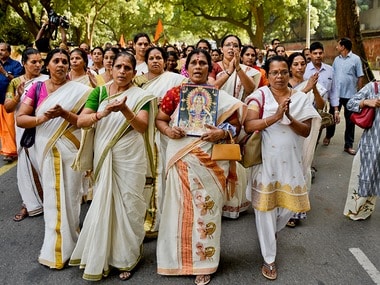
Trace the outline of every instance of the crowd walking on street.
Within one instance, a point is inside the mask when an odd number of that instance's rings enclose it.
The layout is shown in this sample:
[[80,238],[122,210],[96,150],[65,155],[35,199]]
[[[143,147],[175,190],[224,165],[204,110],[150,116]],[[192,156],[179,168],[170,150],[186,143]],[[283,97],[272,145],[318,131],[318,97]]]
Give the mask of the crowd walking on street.
[[[174,45],[156,46],[146,32],[138,32],[128,48],[105,44],[91,49],[85,42],[70,50],[62,43],[59,47],[40,50],[31,47],[24,50],[20,62],[10,58],[11,45],[0,42],[0,124],[1,154],[6,163],[17,161],[17,185],[22,202],[21,208],[13,217],[14,222],[28,223],[29,217],[44,215],[44,236],[37,262],[51,269],[60,270],[68,266],[78,266],[84,280],[98,281],[116,272],[120,280],[127,280],[139,273],[145,241],[156,240],[157,274],[168,276],[191,275],[196,285],[211,284],[223,257],[221,242],[224,220],[235,221],[251,208],[254,214],[252,221],[259,243],[261,262],[253,272],[268,280],[276,280],[282,273],[277,256],[282,249],[279,242],[285,227],[299,227],[307,222],[307,213],[312,207],[310,196],[314,179],[318,179],[316,149],[330,147],[339,123],[345,123],[342,155],[354,157],[342,219],[365,220],[375,211],[376,200],[380,192],[380,149],[379,142],[380,110],[379,82],[366,83],[360,58],[352,52],[352,41],[348,38],[339,38],[336,46],[337,56],[331,66],[324,62],[324,45],[320,42],[314,42],[302,51],[288,51],[278,38],[265,51],[249,43],[244,44],[237,35],[228,34],[221,40],[219,48],[214,49],[206,39],[201,39],[181,49]],[[222,159],[214,159],[216,146],[236,145],[245,143],[244,137],[259,133],[261,141],[254,150],[261,153],[261,163],[246,167],[225,153]],[[372,111],[371,126],[365,127],[356,150],[354,146],[355,123],[352,117],[368,110]],[[90,206],[81,223],[83,204]],[[326,116],[331,120],[327,126],[322,119]]]

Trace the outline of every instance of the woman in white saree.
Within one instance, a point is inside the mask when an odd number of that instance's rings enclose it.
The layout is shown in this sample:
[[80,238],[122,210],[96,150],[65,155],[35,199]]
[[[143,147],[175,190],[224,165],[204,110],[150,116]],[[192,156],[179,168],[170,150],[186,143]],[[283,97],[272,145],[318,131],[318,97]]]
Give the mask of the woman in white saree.
[[[68,81],[66,76],[69,68],[69,54],[63,49],[54,49],[47,55],[46,62],[50,78],[42,83],[40,91],[36,98],[36,83],[30,88],[21,105],[17,115],[17,126],[25,128],[31,128],[36,127],[35,144],[35,160],[31,163],[38,166],[44,195],[43,200],[45,227],[45,235],[39,258],[41,264],[57,269],[62,269],[70,257],[78,236],[81,195],[82,174],[73,171],[70,166],[76,155],[80,140],[80,130],[76,128],[77,114],[83,106],[90,91],[89,87],[79,83]],[[37,109],[34,111],[34,102],[37,98]]]
[[[311,76],[308,80],[304,80],[303,78],[306,68],[306,64],[307,64],[305,56],[301,52],[296,52],[289,55],[288,59],[290,70],[289,86],[295,90],[303,92],[312,99],[313,105],[316,109],[323,110],[326,101],[327,91],[323,86],[318,83],[318,73]],[[288,227],[295,227],[300,224],[300,220],[306,219],[307,215],[304,211],[303,213],[295,213],[292,217],[287,224]],[[320,124],[314,123],[310,133],[314,135],[309,137],[304,141],[305,149],[309,146],[311,151],[312,149],[310,144],[310,140],[315,141],[317,140],[313,137],[314,136],[318,136]],[[312,175],[313,167],[307,173],[307,188],[310,193],[312,179]],[[313,155],[310,159],[313,159]]]
[[241,41],[236,35],[226,35],[221,42],[221,48],[223,55],[223,59],[217,63],[220,66],[221,70],[216,76],[215,85],[237,99],[244,101],[247,96],[257,89],[261,76],[260,72],[253,68],[240,63],[240,57]]
[[[233,193],[236,181],[229,177],[236,177],[236,162],[211,160],[211,151],[214,143],[229,137],[228,131],[235,135],[239,132],[246,110],[244,104],[223,91],[219,91],[217,109],[217,123],[218,127],[208,126],[206,132],[200,137],[187,136],[184,130],[178,126],[178,113],[180,97],[180,85],[168,91],[162,101],[159,112],[156,118],[156,125],[159,131],[169,138],[165,160],[166,164],[167,176],[162,215],[159,228],[157,247],[158,273],[164,275],[196,275],[195,284],[206,284],[210,282],[212,273],[216,271],[219,263],[222,208],[225,200]],[[207,84],[208,74],[212,68],[211,57],[205,50],[194,50],[187,58],[186,65],[191,83],[199,85]]]
[[[165,166],[164,158],[161,154],[166,152],[167,137],[156,131],[154,135],[156,146],[158,146],[152,150],[155,152],[149,154],[149,161],[146,187],[145,185],[144,195],[147,202],[147,211],[144,225],[146,233],[146,237],[151,238],[157,237],[160,217],[162,209],[162,204],[165,186],[164,170]],[[158,104],[160,104],[162,98],[168,90],[183,83],[186,78],[182,75],[167,71],[165,71],[165,66],[167,62],[167,55],[164,49],[160,47],[150,47],[145,54],[145,61],[148,66],[148,73],[137,76],[133,79],[134,84],[150,92],[158,98]]]
[[[70,260],[70,265],[78,265],[84,269],[83,278],[87,280],[99,280],[104,276],[108,275],[112,267],[121,271],[119,278],[125,280],[131,278],[131,272],[140,260],[142,253],[142,243],[145,235],[144,230],[144,220],[146,209],[145,201],[143,195],[147,166],[144,133],[154,131],[154,115],[157,104],[153,95],[139,88],[132,85],[136,63],[134,56],[126,52],[121,52],[115,57],[112,69],[113,79],[112,83],[94,89],[78,119],[78,127],[91,127],[95,122],[94,153],[94,197],[85,219],[78,241]],[[154,142],[145,142],[151,146]]]
[[97,80],[95,76],[97,74],[88,67],[88,59],[87,54],[83,49],[77,48],[70,52],[70,70],[68,74],[69,79],[86,85],[92,87],[97,86]]
[[[38,172],[37,171],[37,167],[31,164],[30,156],[34,156],[34,146],[28,149],[20,146],[20,140],[25,129],[16,126],[16,141],[18,153],[17,174],[17,181],[18,189],[23,201],[22,209],[13,217],[14,221],[20,221],[29,216],[33,216],[41,214],[43,211],[43,195]],[[48,75],[41,75],[40,73],[42,66],[42,59],[39,51],[33,48],[29,48],[24,51],[22,55],[22,63],[26,73],[12,80],[8,86],[4,106],[7,112],[14,112],[18,110],[25,97],[25,95],[33,84],[38,81],[44,81],[48,79]]]

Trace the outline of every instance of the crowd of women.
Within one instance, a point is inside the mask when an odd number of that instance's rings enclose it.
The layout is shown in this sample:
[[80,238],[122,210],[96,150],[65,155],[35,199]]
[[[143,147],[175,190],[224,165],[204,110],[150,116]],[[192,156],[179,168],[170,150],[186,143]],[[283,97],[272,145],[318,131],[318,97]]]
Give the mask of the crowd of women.
[[[22,58],[25,74],[11,81],[5,104],[10,112],[16,111],[18,143],[24,129],[35,128],[35,144],[28,148],[19,146],[17,171],[18,185],[24,206],[14,219],[19,221],[28,216],[44,213],[45,235],[39,258],[39,263],[60,270],[67,264],[84,268],[83,279],[98,280],[109,275],[112,270],[119,270],[120,280],[126,280],[130,278],[141,258],[144,238],[157,238],[157,272],[163,275],[196,275],[195,284],[208,284],[219,266],[222,217],[236,218],[252,204],[255,212],[256,225],[263,261],[261,272],[266,278],[273,280],[277,278],[276,258],[278,233],[295,214],[300,215],[309,210],[310,171],[321,120],[317,110],[324,107],[324,99],[315,77],[303,81],[306,59],[301,53],[292,54],[288,60],[280,54],[258,61],[258,50],[252,46],[243,46],[238,36],[228,35],[222,40],[220,50],[212,50],[207,40],[200,40],[194,47],[188,46],[183,59],[179,60],[175,50],[153,46],[147,34],[141,33],[134,38],[134,52],[97,47],[92,50],[93,66],[88,67],[88,54],[78,47],[69,53],[61,48],[49,52],[43,64],[47,75],[42,75],[42,57],[36,49],[25,49]],[[199,136],[188,136],[179,121],[182,85],[186,83],[198,86],[211,86],[218,90],[216,120],[214,125],[204,124],[205,131]],[[238,140],[242,133],[252,133],[259,130],[262,135],[262,163],[247,169],[235,161],[210,159],[213,145],[233,137]],[[79,216],[83,197],[89,197],[92,201],[80,230]],[[357,112],[364,105],[360,101],[364,95],[351,104]],[[90,160],[90,166],[84,169],[75,164],[82,160]],[[378,102],[366,97],[365,104],[378,106]],[[85,144],[91,151],[79,151]]]

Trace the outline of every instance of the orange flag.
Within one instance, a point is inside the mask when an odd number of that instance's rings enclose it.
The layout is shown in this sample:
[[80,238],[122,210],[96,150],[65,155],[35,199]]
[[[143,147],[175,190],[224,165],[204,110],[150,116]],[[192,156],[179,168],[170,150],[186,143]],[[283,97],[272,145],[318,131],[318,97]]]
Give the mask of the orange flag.
[[126,45],[123,34],[120,36],[120,38],[119,43],[122,48],[125,48],[126,46]]
[[156,43],[159,39],[160,35],[164,30],[163,25],[161,19],[159,19],[157,25],[155,34],[154,39],[154,40]]

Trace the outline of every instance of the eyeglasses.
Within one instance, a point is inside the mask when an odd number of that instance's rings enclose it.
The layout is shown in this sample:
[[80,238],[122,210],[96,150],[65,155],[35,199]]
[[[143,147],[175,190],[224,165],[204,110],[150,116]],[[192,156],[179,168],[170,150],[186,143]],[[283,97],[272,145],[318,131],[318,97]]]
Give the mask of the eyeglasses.
[[289,75],[289,71],[287,70],[284,70],[280,71],[275,71],[269,72],[269,76],[270,75],[274,77],[277,77],[278,75],[285,76]]
[[232,43],[231,43],[224,44],[224,47],[226,47],[239,48],[239,45],[237,44]]

